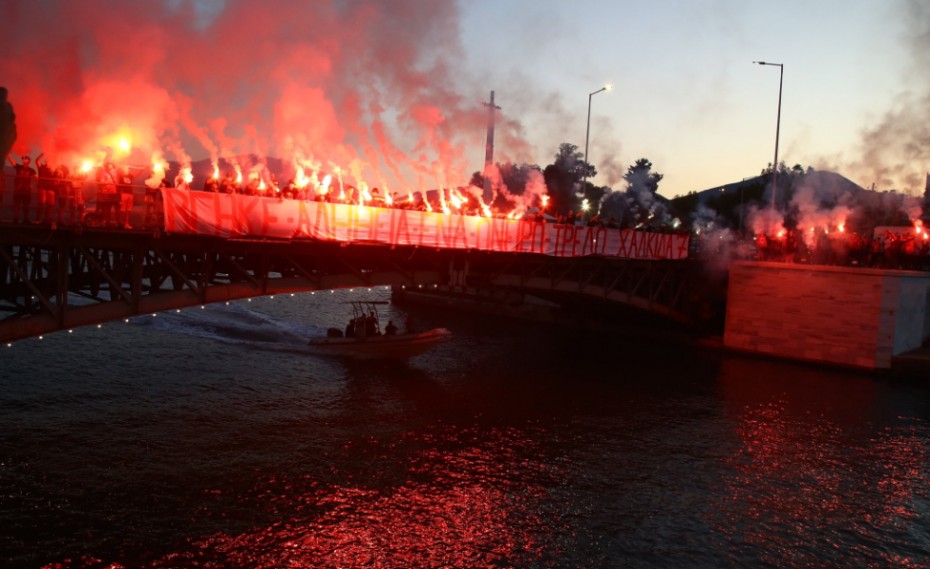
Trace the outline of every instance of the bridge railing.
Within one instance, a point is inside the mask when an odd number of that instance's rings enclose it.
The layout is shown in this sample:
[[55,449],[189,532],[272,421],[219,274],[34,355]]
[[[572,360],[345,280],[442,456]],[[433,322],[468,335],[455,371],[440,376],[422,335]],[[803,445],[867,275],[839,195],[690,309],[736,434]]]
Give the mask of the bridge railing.
[[0,321],[0,342],[163,310],[270,294],[382,285],[418,286],[443,282],[448,272],[448,257],[441,251],[430,249],[390,248],[309,241],[279,241],[252,239],[221,239],[201,236],[163,235],[129,231],[52,229],[40,226],[5,226],[0,232],[0,312],[7,316]]
[[[70,176],[66,178],[38,177],[30,182],[29,195],[20,201],[20,207],[16,207],[15,176],[4,173],[0,178],[0,222],[19,221],[25,223],[43,223],[56,226],[125,227],[140,229],[158,229],[164,226],[161,194],[159,188],[152,188],[142,184],[129,184],[118,186],[116,194],[106,195],[100,192],[100,185],[90,176]],[[119,215],[127,203],[130,207],[128,221]],[[124,194],[132,197],[127,201],[120,201]],[[103,215],[106,208],[108,216]]]

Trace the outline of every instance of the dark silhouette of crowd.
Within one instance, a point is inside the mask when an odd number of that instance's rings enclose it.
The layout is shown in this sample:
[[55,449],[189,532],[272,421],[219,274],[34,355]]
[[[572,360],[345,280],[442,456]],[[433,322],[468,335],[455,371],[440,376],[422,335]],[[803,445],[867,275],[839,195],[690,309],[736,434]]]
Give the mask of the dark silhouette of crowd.
[[758,234],[748,238],[729,243],[724,247],[714,242],[720,237],[714,234],[696,236],[692,254],[698,258],[727,255],[735,259],[804,264],[860,267],[905,270],[930,270],[930,235],[920,226],[900,227],[883,227],[875,229],[871,235],[848,230],[826,231],[822,229],[809,230],[805,235],[795,230],[784,230],[775,235]]
[[13,170],[13,176],[0,175],[0,205],[2,205],[8,182],[12,181],[12,218],[4,220],[19,223],[41,224],[53,227],[82,226],[134,229],[135,202],[141,197],[144,207],[140,227],[147,229],[158,228],[161,224],[159,211],[161,199],[160,186],[137,185],[134,180],[144,169],[125,167],[121,169],[109,161],[96,168],[87,167],[74,171],[65,164],[51,165],[44,153],[40,153],[33,164],[30,156],[22,154],[17,162],[12,153],[6,157]]
[[[86,166],[74,171],[64,164],[52,165],[41,152],[33,164],[30,156],[22,155],[17,162],[12,153],[6,156],[14,174],[0,176],[0,207],[8,187],[12,186],[12,222],[42,224],[53,227],[74,225],[127,229],[162,229],[162,189],[171,185],[160,170],[154,170],[144,184],[134,183],[146,169],[125,167],[119,168],[109,160],[95,168]],[[886,228],[871,235],[848,230],[782,230],[776,235],[759,234],[729,243],[725,250],[711,236],[692,234],[692,256],[725,256],[763,261],[901,269],[930,270],[930,235],[918,225],[913,227]],[[335,203],[357,204],[423,211],[450,211],[444,191],[411,192],[404,196],[379,190],[321,183],[310,184],[307,178],[291,178],[282,187],[271,173],[250,174],[244,183],[242,174],[229,170],[221,177],[217,170],[195,190],[190,172],[183,169],[172,181],[177,189]],[[536,208],[521,216],[525,220],[614,229],[628,229],[614,218],[572,211],[553,217]],[[457,190],[449,190],[448,196],[456,198],[454,212],[465,215],[487,215],[487,208],[475,197]],[[652,226],[629,228],[642,231],[680,233],[686,230]],[[142,208],[138,213],[135,206],[141,197]],[[493,217],[509,217],[497,212]]]

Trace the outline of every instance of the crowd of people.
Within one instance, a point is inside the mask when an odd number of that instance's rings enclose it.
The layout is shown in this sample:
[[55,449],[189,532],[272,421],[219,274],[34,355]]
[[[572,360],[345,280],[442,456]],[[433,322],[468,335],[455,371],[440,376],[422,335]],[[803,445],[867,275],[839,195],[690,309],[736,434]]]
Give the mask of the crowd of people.
[[[161,226],[161,189],[168,186],[188,190],[387,207],[425,211],[448,211],[447,199],[454,201],[455,212],[470,215],[488,214],[488,208],[476,197],[458,190],[450,190],[448,199],[444,192],[412,192],[407,195],[382,195],[378,188],[367,189],[340,185],[331,188],[328,180],[321,184],[293,178],[280,187],[273,175],[251,175],[243,182],[242,176],[231,172],[206,178],[198,188],[193,187],[190,170],[181,169],[172,182],[153,173],[143,186],[133,182],[148,170],[126,166],[119,168],[110,161],[96,168],[83,168],[75,172],[65,165],[51,166],[43,153],[38,155],[34,165],[30,156],[6,156],[13,169],[13,176],[0,175],[0,215],[7,215],[3,205],[8,186],[12,186],[12,222],[55,226],[82,225],[131,229],[138,223],[144,230]],[[784,230],[775,235],[758,234],[749,239],[718,240],[715,236],[699,235],[691,241],[694,254],[726,255],[738,258],[768,261],[906,269],[930,270],[930,235],[918,227],[865,235],[847,230],[829,232],[821,230],[802,233],[798,230]],[[556,217],[548,216],[538,207],[521,216],[536,221],[615,228],[622,227],[614,218],[603,219],[600,215],[570,212]],[[140,219],[135,207],[140,196],[143,205]]]
[[[139,195],[144,199],[145,211],[141,225],[145,228],[157,226],[162,187],[172,187],[184,190],[333,203],[361,205],[428,212],[454,213],[462,215],[531,220],[537,222],[612,228],[628,228],[614,218],[578,210],[551,216],[546,210],[548,196],[540,195],[534,206],[524,209],[503,202],[492,208],[475,192],[461,187],[426,191],[390,192],[364,186],[344,185],[327,176],[321,180],[305,178],[300,170],[284,184],[279,184],[274,174],[265,169],[244,176],[238,168],[221,174],[215,167],[213,175],[196,182],[189,167],[184,167],[172,178],[166,177],[164,167],[118,167],[111,162],[73,170],[64,164],[53,168],[39,155],[34,169],[29,156],[21,156],[17,163],[10,154],[8,159],[14,170],[14,176],[0,176],[4,185],[12,179],[14,202],[13,221],[63,225],[82,223],[92,226],[133,228],[133,214]],[[668,227],[628,227],[648,231],[679,232]],[[143,174],[148,176],[143,185],[134,184]],[[5,188],[0,184],[0,206]],[[34,199],[37,204],[33,214],[31,210]]]
[[383,194],[379,188],[358,188],[351,185],[331,187],[329,183],[311,183],[306,179],[292,178],[282,185],[277,180],[275,175],[271,173],[262,176],[251,175],[245,179],[240,175],[228,170],[222,178],[217,174],[205,179],[201,187],[197,188],[181,174],[176,180],[175,187],[189,190],[265,197],[334,203],[362,204],[374,207],[393,207],[403,209],[415,209],[425,211],[441,209],[441,202],[431,202],[418,192],[402,196],[397,192],[393,192],[389,195]]
[[40,153],[34,167],[29,156],[22,155],[17,162],[11,154],[7,157],[13,168],[13,176],[0,175],[0,207],[8,184],[13,187],[13,222],[58,225],[82,223],[93,226],[133,228],[135,205],[140,195],[145,205],[142,226],[146,228],[157,225],[162,188],[171,187],[186,190],[335,203],[355,204],[422,211],[454,212],[469,215],[487,214],[488,210],[478,198],[460,190],[399,193],[382,193],[380,189],[330,183],[328,176],[324,184],[294,177],[281,186],[273,174],[266,171],[243,178],[241,173],[230,171],[221,176],[217,172],[196,185],[189,168],[184,168],[172,179],[165,178],[164,170],[153,170],[143,186],[133,182],[149,169],[128,166],[118,167],[111,162],[73,170],[65,164],[52,168]]
[[727,239],[718,234],[708,234],[699,236],[692,242],[694,254],[701,256],[727,256],[734,259],[824,265],[831,265],[912,270],[930,270],[930,237],[925,230],[913,227],[878,228],[869,235],[848,230],[840,231],[809,230],[805,235],[797,230],[784,230],[775,235],[759,234],[741,239]]
[[[17,223],[47,224],[54,227],[81,224],[95,226],[131,229],[137,194],[142,195],[144,206],[143,227],[152,228],[159,226],[158,205],[160,198],[160,187],[134,186],[134,178],[142,169],[126,167],[119,170],[113,163],[108,162],[98,168],[92,177],[90,169],[74,172],[66,165],[50,166],[44,154],[40,154],[36,159],[34,168],[30,156],[22,155],[18,162],[10,155],[6,156],[14,171],[12,176],[0,175],[0,206],[7,192],[6,187],[12,183],[12,222]],[[88,186],[96,187],[93,196],[93,208],[88,211]]]

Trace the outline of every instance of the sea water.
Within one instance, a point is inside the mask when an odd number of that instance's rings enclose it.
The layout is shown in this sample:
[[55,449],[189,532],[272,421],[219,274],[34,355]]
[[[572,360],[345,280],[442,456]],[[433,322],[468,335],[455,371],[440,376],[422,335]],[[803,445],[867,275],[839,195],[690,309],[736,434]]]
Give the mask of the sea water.
[[351,314],[348,299],[389,299],[389,291],[360,289],[262,298],[161,313],[16,342],[0,354],[0,566],[10,568],[553,567],[928,567],[930,555],[930,388],[829,369],[716,354],[633,334],[591,333],[414,307],[385,306],[381,320],[450,328],[455,339],[404,364],[348,361],[310,355],[306,339],[344,325]]

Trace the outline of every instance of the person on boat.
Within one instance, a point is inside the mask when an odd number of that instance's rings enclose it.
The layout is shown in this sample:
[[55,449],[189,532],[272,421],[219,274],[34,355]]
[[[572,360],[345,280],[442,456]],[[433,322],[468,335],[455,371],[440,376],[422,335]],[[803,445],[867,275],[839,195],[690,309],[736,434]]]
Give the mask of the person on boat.
[[364,325],[365,329],[365,336],[374,336],[379,335],[377,320],[373,313],[365,317]]
[[394,335],[396,334],[398,329],[396,325],[394,325],[393,321],[389,320],[385,328],[385,334],[388,335]]

